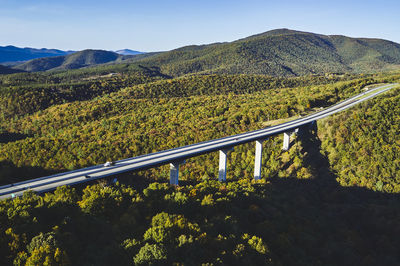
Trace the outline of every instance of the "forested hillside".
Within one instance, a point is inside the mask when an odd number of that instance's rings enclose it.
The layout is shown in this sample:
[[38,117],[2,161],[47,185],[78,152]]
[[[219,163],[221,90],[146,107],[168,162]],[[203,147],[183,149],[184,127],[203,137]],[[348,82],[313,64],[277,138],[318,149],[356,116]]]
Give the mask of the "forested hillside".
[[280,29],[259,34],[232,42],[185,46],[171,51],[133,55],[121,55],[112,52],[97,50],[86,50],[62,56],[35,59],[13,67],[13,68],[31,72],[62,69],[75,69],[107,63],[112,64],[126,63],[159,68],[161,73],[175,77],[190,74],[260,74],[274,76],[300,76],[312,74],[339,73],[372,73],[400,68],[400,44],[385,40],[377,39],[355,38],[335,35],[331,36],[285,29]]
[[266,74],[276,76],[293,76],[310,74],[337,73],[360,73],[380,71],[400,67],[400,44],[378,39],[359,39],[342,36],[331,36],[281,29],[252,36],[229,43],[220,43],[198,46],[189,46],[163,53],[141,60],[140,63],[158,66],[165,74],[177,76],[190,73]]
[[[213,75],[155,81],[121,89],[124,79],[104,79],[79,86],[73,84],[65,89],[50,90],[53,94],[23,85],[20,89],[5,89],[2,100],[2,134],[11,140],[13,136],[19,141],[3,141],[0,158],[4,165],[14,165],[18,174],[12,175],[6,170],[3,183],[18,181],[8,179],[25,171],[21,167],[39,167],[49,170],[58,170],[71,169],[134,156],[162,149],[166,149],[201,141],[238,133],[262,127],[265,121],[291,117],[309,111],[313,108],[327,106],[360,90],[363,86],[385,79],[379,76],[336,78],[312,77],[281,79],[258,76],[219,76]],[[190,167],[191,175],[207,170],[207,175],[215,175],[216,165],[207,168],[206,162],[211,162],[214,155],[205,156],[195,167]],[[243,155],[237,157],[236,173],[251,173],[251,165],[239,164]],[[133,82],[145,82],[149,79],[135,79],[137,74],[129,74],[125,80]],[[276,166],[266,170],[274,172]],[[303,86],[306,84],[316,84],[312,86]]]
[[101,95],[116,91],[129,86],[145,83],[166,78],[156,70],[126,66],[122,66],[119,73],[110,73],[107,67],[104,68],[84,70],[77,70],[65,73],[63,72],[52,74],[40,74],[30,73],[11,75],[0,77],[0,105],[1,117],[7,119],[14,116],[29,114],[39,110],[45,109],[53,105],[74,101],[88,100]]
[[400,107],[399,109],[400,97],[398,90],[382,99],[375,99],[363,104],[356,110],[346,112],[335,117],[335,118],[323,121],[321,127],[322,148],[325,150],[333,169],[338,173],[337,181],[344,186],[359,186],[366,187],[375,191],[400,193]]
[[9,74],[23,72],[22,70],[13,69],[2,65],[0,65],[0,75],[3,74]]
[[[281,151],[282,140],[279,135],[264,142],[262,180],[253,181],[254,144],[236,146],[228,158],[228,183],[218,183],[218,153],[212,153],[187,160],[180,170],[180,187],[168,186],[169,166],[120,175],[116,184],[105,180],[72,188],[60,187],[56,191],[42,195],[26,194],[21,198],[0,201],[0,264],[55,265],[174,265],[221,264],[240,265],[397,265],[399,261],[400,180],[399,155],[400,133],[399,88],[318,123],[316,127],[303,128],[289,151]],[[230,74],[193,75],[175,78],[165,75],[163,68],[127,64],[53,73],[23,73],[0,76],[0,185],[161,150],[257,129],[326,107],[362,91],[364,87],[379,83],[400,82],[400,73],[307,76],[287,78],[260,75]],[[281,32],[269,32],[270,36],[281,36]]]
[[67,54],[71,52],[69,51],[64,51],[53,49],[44,49],[46,48],[39,49],[24,47],[26,48],[21,48],[13,46],[0,46],[0,63],[9,62],[7,63],[14,62],[32,60],[32,59],[46,57],[66,55]]
[[84,50],[67,55],[52,57],[47,57],[31,60],[22,64],[15,66],[14,68],[26,71],[33,72],[50,70],[59,69],[76,69],[116,61],[125,57],[116,53],[107,51],[99,50]]

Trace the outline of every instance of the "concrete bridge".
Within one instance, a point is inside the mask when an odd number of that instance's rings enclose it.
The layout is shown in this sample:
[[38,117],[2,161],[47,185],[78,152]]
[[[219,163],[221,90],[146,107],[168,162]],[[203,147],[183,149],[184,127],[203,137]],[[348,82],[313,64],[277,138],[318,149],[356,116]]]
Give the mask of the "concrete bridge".
[[364,92],[320,111],[315,113],[292,121],[269,127],[222,138],[193,144],[168,150],[161,151],[122,160],[111,163],[76,170],[39,178],[6,185],[0,187],[0,199],[18,196],[22,195],[25,190],[32,190],[41,193],[53,190],[58,186],[79,184],[130,171],[141,170],[147,169],[167,164],[170,164],[170,185],[178,185],[179,181],[179,167],[184,163],[186,159],[212,152],[219,151],[219,175],[218,179],[223,182],[226,181],[227,167],[227,155],[235,146],[251,142],[255,142],[255,155],[254,178],[259,180],[261,177],[263,141],[275,135],[283,134],[283,150],[288,150],[290,146],[290,138],[292,134],[296,133],[303,128],[321,119],[352,107],[357,104],[367,100],[387,91],[399,84],[388,84]]

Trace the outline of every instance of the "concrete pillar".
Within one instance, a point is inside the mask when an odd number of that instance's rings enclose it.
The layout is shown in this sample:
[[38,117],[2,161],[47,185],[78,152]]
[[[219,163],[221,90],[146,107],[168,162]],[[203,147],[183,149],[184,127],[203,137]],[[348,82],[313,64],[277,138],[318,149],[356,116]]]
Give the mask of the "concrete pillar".
[[291,132],[284,132],[283,139],[283,145],[282,150],[286,151],[289,150],[290,140],[290,138]]
[[262,160],[262,156],[263,142],[266,140],[256,140],[255,160],[254,173],[254,178],[257,180],[261,179],[261,174]]
[[176,162],[170,163],[170,184],[173,185],[178,185],[179,181],[179,168],[180,164],[184,164],[186,162],[184,161],[178,161]]
[[224,149],[219,151],[219,171],[218,180],[222,182],[226,182],[227,163],[227,153],[232,150],[234,149],[232,148],[228,148],[230,149]]

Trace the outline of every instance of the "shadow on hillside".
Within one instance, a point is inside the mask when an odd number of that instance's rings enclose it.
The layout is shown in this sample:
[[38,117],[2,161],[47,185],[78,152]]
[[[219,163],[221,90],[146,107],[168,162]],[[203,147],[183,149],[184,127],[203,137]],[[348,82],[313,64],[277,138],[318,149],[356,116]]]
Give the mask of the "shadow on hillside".
[[11,162],[7,161],[2,161],[0,164],[0,185],[4,185],[14,183],[31,179],[45,176],[54,174],[63,171],[48,170],[41,167],[36,167],[28,166],[18,167]]
[[400,195],[387,193],[377,192],[366,188],[358,187],[342,187],[336,180],[337,175],[332,170],[328,158],[321,153],[321,142],[318,136],[318,128],[316,122],[300,131],[298,138],[302,143],[303,149],[307,154],[304,159],[305,167],[309,166],[313,171],[315,178],[310,182],[319,187],[320,192],[334,192],[347,193],[368,199],[395,199],[400,200]]
[[24,139],[30,137],[30,135],[18,133],[14,133],[6,132],[4,133],[0,133],[0,143],[4,143],[13,142],[15,141]]
[[[304,180],[293,178],[271,178],[269,184],[252,187],[259,190],[250,192],[231,189],[231,195],[211,195],[215,200],[204,201],[205,197],[194,198],[190,197],[165,200],[162,190],[159,198],[145,198],[145,204],[133,204],[134,210],[123,205],[109,205],[108,197],[104,202],[105,209],[110,213],[113,220],[106,219],[100,214],[88,215],[80,210],[76,204],[57,207],[52,207],[45,210],[38,208],[28,216],[24,217],[24,222],[33,221],[37,214],[40,228],[39,232],[47,232],[55,225],[65,231],[64,245],[70,245],[66,249],[69,254],[75,254],[72,264],[104,265],[117,264],[118,258],[125,259],[120,243],[128,236],[124,233],[123,238],[117,233],[127,232],[137,239],[141,239],[148,226],[149,219],[160,212],[182,214],[190,221],[199,225],[203,238],[189,249],[171,248],[180,251],[170,257],[170,261],[175,261],[177,255],[185,257],[195,256],[190,265],[210,259],[230,257],[237,260],[226,261],[225,265],[267,265],[267,260],[257,264],[247,261],[252,255],[253,249],[244,250],[245,245],[239,245],[231,239],[242,239],[245,234],[260,237],[268,247],[267,253],[274,265],[400,265],[400,196],[371,191],[363,188],[351,187],[341,187],[335,180],[336,176],[330,169],[328,160],[321,152],[321,143],[317,136],[317,129],[314,124],[310,129],[301,131],[298,137],[302,144],[302,152],[307,153],[304,159],[304,167],[309,167],[316,178]],[[142,172],[114,176],[99,182],[104,185],[116,178],[122,182],[131,185],[140,192],[155,180],[148,179]],[[44,169],[33,167],[17,168],[22,176],[47,175]],[[15,169],[14,165],[2,162],[0,166],[0,173],[6,172],[7,167]],[[243,242],[261,248],[253,238]],[[187,234],[184,230],[177,229],[177,237]],[[78,186],[88,186],[87,182]],[[191,183],[186,181],[182,185]]]
[[[314,173],[315,179],[302,180],[291,178],[272,178],[268,193],[270,197],[262,202],[269,226],[263,237],[267,239],[274,239],[270,243],[271,250],[278,252],[274,255],[285,265],[399,265],[400,261],[400,195],[377,192],[359,187],[342,187],[336,181],[336,177],[329,167],[329,161],[321,152],[321,142],[317,136],[317,128],[315,124],[306,130],[301,131],[298,138],[302,142],[303,152],[307,152],[304,162],[306,167],[310,167]],[[293,253],[288,255],[288,249]]]
[[312,108],[328,107],[330,106],[334,103],[338,101],[338,97],[336,96],[328,95],[330,96],[326,96],[326,98],[322,99],[315,99],[310,102],[311,109]]

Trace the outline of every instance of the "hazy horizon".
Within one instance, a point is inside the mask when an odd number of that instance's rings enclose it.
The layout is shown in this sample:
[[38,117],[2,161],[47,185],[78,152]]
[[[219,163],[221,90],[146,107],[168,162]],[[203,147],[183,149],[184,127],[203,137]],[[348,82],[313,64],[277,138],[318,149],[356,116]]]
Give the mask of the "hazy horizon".
[[[116,49],[112,49],[93,48],[89,47],[82,49],[78,50],[70,49],[63,49],[55,47],[41,47],[23,46],[19,46],[12,44],[1,44],[0,42],[0,47],[13,46],[19,48],[23,48],[44,49],[49,49],[60,50],[70,52],[74,52],[91,49],[100,50],[111,51],[115,52],[119,50],[124,50],[126,49],[135,51],[140,52],[148,53],[149,51],[144,51],[140,50],[130,47],[123,47]],[[178,47],[173,48],[169,50],[150,51],[151,52],[163,52],[168,51],[186,46],[193,45],[205,45],[209,44],[216,43],[230,42],[238,40],[242,38],[251,37],[249,36],[260,34],[265,32],[258,32],[260,33],[255,33],[247,36],[243,36],[237,39],[230,41],[225,41],[208,43],[198,44],[192,43],[194,44],[189,44]],[[379,39],[383,39],[383,38],[368,37],[360,36],[354,37],[356,36],[347,36],[345,37],[356,38],[364,38]],[[318,32],[302,31],[304,32],[308,32],[317,34],[328,35],[344,35],[342,34],[326,34]],[[394,41],[389,39],[384,39],[385,40],[394,42],[396,41]],[[300,31],[302,30],[292,29],[288,29],[291,30]],[[271,29],[267,31],[276,30],[278,29]],[[395,42],[399,44],[400,44],[400,42]]]
[[378,38],[400,43],[400,34],[398,27],[397,11],[400,7],[400,3],[392,0],[376,3],[370,0],[364,1],[322,1],[310,0],[304,1],[284,0],[277,3],[270,3],[259,0],[251,0],[244,3],[236,0],[231,1],[221,0],[216,3],[209,0],[198,2],[171,0],[146,2],[117,0],[113,2],[88,0],[83,2],[75,0],[67,1],[58,1],[38,0],[34,2],[26,0],[16,1],[0,0],[2,7],[0,11],[0,23],[7,26],[0,29],[0,46],[12,45],[19,47],[25,47],[67,50],[99,49],[108,50],[130,49],[144,52],[165,51],[188,45],[199,45],[220,42],[228,42],[278,28],[286,28],[328,35],[344,35],[350,37]]

